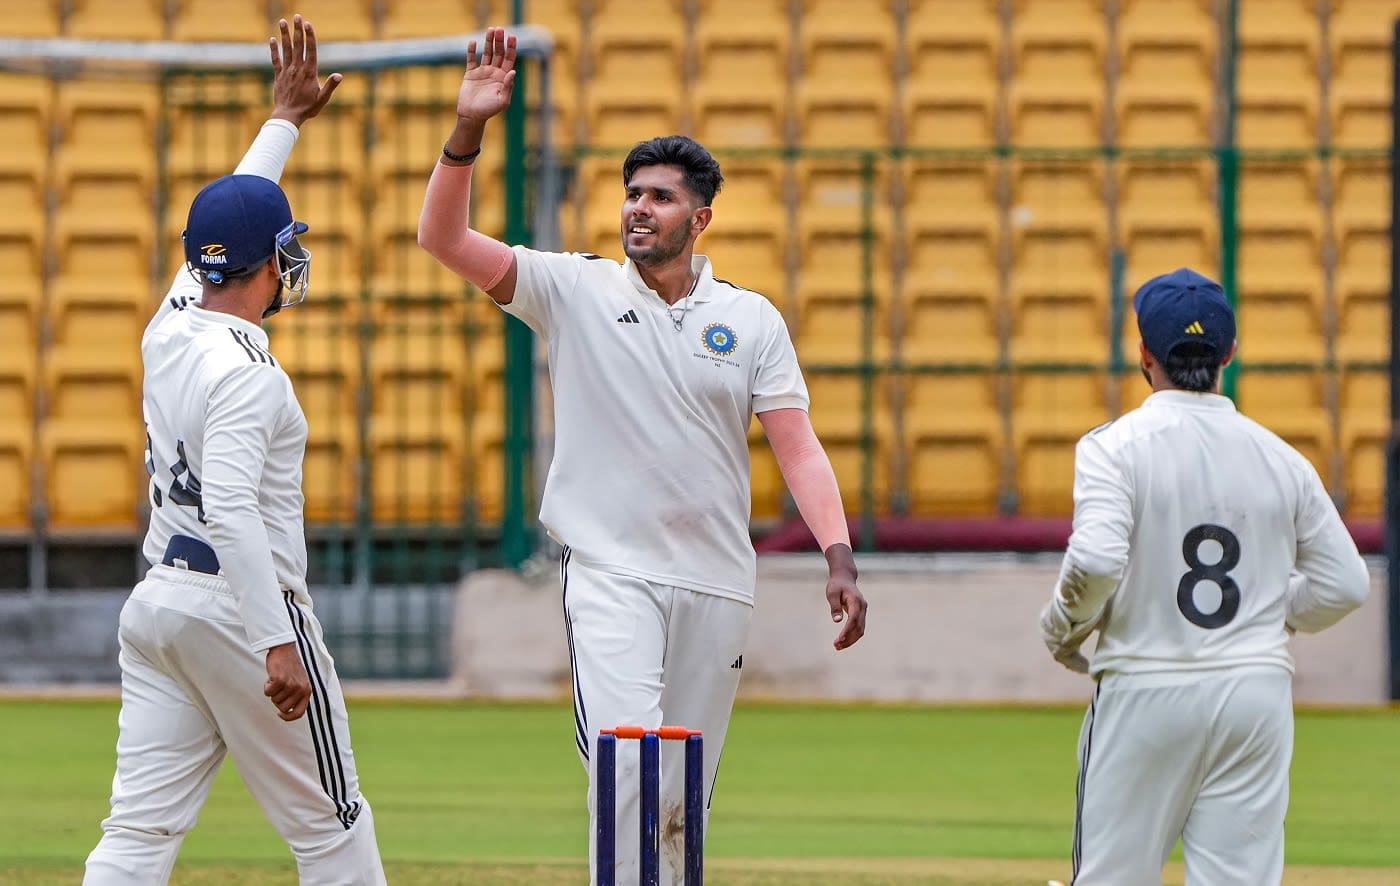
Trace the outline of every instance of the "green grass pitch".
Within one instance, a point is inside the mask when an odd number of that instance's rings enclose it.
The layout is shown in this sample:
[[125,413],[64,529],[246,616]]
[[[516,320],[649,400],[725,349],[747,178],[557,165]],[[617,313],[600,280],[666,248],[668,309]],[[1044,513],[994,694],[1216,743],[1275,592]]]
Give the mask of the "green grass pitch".
[[[720,884],[1037,884],[1065,876],[1074,806],[1075,741],[1081,714],[1069,709],[931,708],[741,705],[736,711],[719,777],[707,853],[708,882]],[[411,703],[352,701],[352,732],[364,790],[374,805],[380,843],[391,883],[581,883],[586,849],[585,780],[573,748],[573,720],[567,706]],[[75,883],[106,809],[116,728],[114,702],[10,701],[0,704],[0,884]],[[1400,712],[1308,712],[1299,715],[1288,836],[1289,883],[1400,883]],[[288,853],[252,802],[231,765],[225,766],[195,830],[186,841],[173,883],[295,883]]]

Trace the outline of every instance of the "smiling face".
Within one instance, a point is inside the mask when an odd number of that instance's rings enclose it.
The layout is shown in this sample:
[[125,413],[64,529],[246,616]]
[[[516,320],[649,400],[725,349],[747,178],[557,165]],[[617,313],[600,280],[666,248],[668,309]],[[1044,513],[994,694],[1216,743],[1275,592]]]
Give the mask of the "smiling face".
[[704,226],[705,209],[685,185],[682,170],[675,166],[645,166],[637,169],[628,183],[621,213],[621,235],[625,254],[639,267],[654,267],[664,264],[685,252]]

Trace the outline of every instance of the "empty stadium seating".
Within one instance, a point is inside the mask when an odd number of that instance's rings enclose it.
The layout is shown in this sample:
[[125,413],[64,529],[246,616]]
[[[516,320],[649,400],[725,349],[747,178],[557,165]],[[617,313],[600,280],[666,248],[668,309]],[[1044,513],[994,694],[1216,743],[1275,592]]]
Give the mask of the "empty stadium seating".
[[1106,401],[1107,379],[1100,373],[1072,374],[1032,374],[1013,378],[1011,420],[1020,513],[1034,516],[1066,515],[1073,511],[1074,450],[1078,440],[1087,432],[1112,417]]
[[903,423],[907,455],[910,509],[914,514],[981,515],[995,513],[1000,503],[1005,446],[998,376],[987,373],[912,376],[906,380]]
[[1115,92],[1116,142],[1132,146],[1188,146],[1209,144],[1211,111],[1214,103],[1213,67],[1215,59],[1216,29],[1208,0],[1127,0],[1119,5],[1118,32],[1119,74]]
[[1090,146],[1101,143],[1103,126],[1103,105],[1106,92],[1105,66],[1106,18],[1100,6],[1091,0],[1065,0],[1050,4],[1028,0],[1015,0],[1011,31],[1014,77],[1008,91],[1010,128],[1014,143],[1035,147]]
[[996,0],[911,0],[903,30],[910,73],[904,81],[902,111],[906,143],[912,146],[966,146],[995,144],[1001,103],[999,96],[999,65],[1003,44]]
[[1316,142],[1320,94],[1318,66],[1322,23],[1311,0],[1251,0],[1240,5],[1239,28],[1237,139],[1240,145],[1250,148],[1304,148]]
[[[906,502],[914,515],[1068,514],[1074,440],[1142,394],[1131,371],[1120,396],[1104,372],[1113,353],[1137,363],[1132,292],[1149,277],[1183,266],[1220,274],[1220,174],[1208,148],[1223,136],[1218,76],[1229,47],[1219,2],[1198,0],[659,0],[640,15],[631,0],[529,0],[526,15],[552,32],[551,122],[568,180],[562,247],[618,256],[619,153],[587,152],[669,132],[692,133],[719,155],[727,180],[698,249],[712,258],[716,275],[762,293],[784,311],[811,382],[814,420],[835,461],[849,507],[859,508],[864,458],[874,453],[874,500],[882,514]],[[140,521],[139,332],[181,257],[179,238],[190,198],[206,181],[231,170],[266,114],[266,82],[244,76],[55,79],[0,72],[0,346],[0,532],[25,527],[36,512],[60,532],[134,529]],[[350,524],[364,490],[369,518],[386,524],[499,519],[503,509],[505,388],[501,313],[415,245],[424,184],[451,123],[460,65],[352,73],[327,112],[304,132],[283,181],[315,255],[309,302],[272,323],[273,348],[294,379],[310,428],[304,487],[312,523]],[[1237,242],[1242,408],[1304,449],[1353,516],[1381,513],[1389,343],[1391,25],[1400,0],[1252,0],[1240,4],[1237,136],[1241,148]],[[509,0],[169,0],[50,0],[5,8],[10,35],[262,42],[277,14],[305,13],[327,41],[464,33],[509,19]],[[497,237],[505,234],[504,127],[493,123],[474,177],[473,225]],[[750,431],[755,520],[779,519],[791,502],[758,423]],[[865,439],[858,363],[902,361],[874,376],[872,439]],[[525,68],[526,102],[539,105],[541,80]],[[1080,371],[1025,371],[1069,361]],[[858,152],[871,151],[866,181]]]
[[1343,475],[1343,502],[1349,515],[1360,518],[1380,516],[1383,512],[1385,491],[1385,448],[1390,435],[1389,418],[1389,385],[1387,375],[1382,372],[1356,372],[1342,374],[1340,386],[1340,404],[1339,441]]

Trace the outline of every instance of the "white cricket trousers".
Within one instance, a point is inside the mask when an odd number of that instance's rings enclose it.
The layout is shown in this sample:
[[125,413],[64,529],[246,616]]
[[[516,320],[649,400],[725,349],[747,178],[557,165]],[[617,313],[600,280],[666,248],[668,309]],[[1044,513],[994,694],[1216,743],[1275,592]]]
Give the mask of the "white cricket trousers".
[[1292,676],[1285,668],[1255,666],[1196,672],[1104,675],[1084,720],[1079,744],[1080,774],[1073,850],[1074,886],[1160,886],[1162,869],[1179,837],[1183,841],[1187,886],[1270,886],[1282,881],[1289,770],[1293,747]]
[[[599,730],[622,725],[682,726],[703,731],[705,823],[740,675],[752,614],[750,604],[591,568],[574,560],[566,547],[561,563],[561,578],[572,667],[577,748],[588,775],[590,882],[596,882],[595,750]],[[639,741],[617,741],[616,764],[616,883],[620,886],[639,884]],[[683,879],[684,748],[682,742],[662,741],[661,787],[661,883],[680,885]]]
[[85,886],[148,886],[167,883],[183,838],[193,827],[226,752],[232,755],[245,784],[295,856],[301,883],[322,886],[374,886],[385,883],[370,807],[359,790],[343,695],[319,625],[309,608],[284,595],[288,616],[314,691],[306,715],[293,722],[282,721],[262,691],[267,678],[264,653],[250,651],[230,588],[222,578],[171,567],[156,567],[134,590],[122,609],[119,629],[122,700],[110,815],[103,823],[103,837],[87,859]]

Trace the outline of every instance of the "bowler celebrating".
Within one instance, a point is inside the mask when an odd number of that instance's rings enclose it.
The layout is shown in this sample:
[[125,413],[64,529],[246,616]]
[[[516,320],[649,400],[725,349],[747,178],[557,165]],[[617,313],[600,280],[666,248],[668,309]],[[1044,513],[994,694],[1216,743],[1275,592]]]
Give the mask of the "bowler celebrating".
[[152,566],[123,606],[119,628],[122,681],[116,773],[102,839],[87,859],[86,886],[150,886],[167,882],[184,836],[191,830],[226,753],[234,757],[243,780],[292,852],[303,884],[369,886],[384,883],[370,807],[359,790],[344,699],[307,592],[301,472],[308,427],[287,375],[270,352],[261,320],[302,300],[307,288],[310,256],[297,239],[308,227],[296,221],[277,181],[304,122],[319,113],[340,81],[338,73],[319,83],[313,28],[298,17],[272,41],[275,110],[235,172],[208,185],[194,198],[183,237],[187,262],[143,336],[143,407],[148,429],[151,518],[143,549]]
[[[1289,632],[1323,630],[1363,603],[1370,587],[1366,566],[1315,470],[1303,456],[1272,433],[1237,412],[1232,401],[1216,393],[1220,371],[1235,354],[1236,319],[1220,285],[1186,268],[1150,280],[1135,294],[1142,371],[1154,390],[1141,407],[1085,435],[1076,448],[1073,531],[1056,588],[1041,620],[1044,639],[1055,659],[1074,670],[1091,672],[1099,681],[1080,736],[1080,773],[1072,858],[1075,886],[1143,886],[1161,883],[1161,870],[1177,839],[1183,839],[1187,883],[1214,886],[1267,886],[1281,881],[1293,727]],[[1091,665],[1078,649],[1095,628],[1100,636]]]
[[[842,625],[834,646],[844,650],[863,635],[866,617],[837,482],[807,415],[808,395],[783,318],[765,297],[716,277],[707,258],[694,254],[695,242],[712,220],[712,200],[723,182],[718,164],[701,145],[676,135],[639,143],[623,162],[620,225],[625,262],[585,254],[551,254],[505,245],[468,228],[471,174],[486,122],[509,106],[514,76],[515,42],[501,29],[489,29],[480,62],[473,42],[457,103],[457,120],[429,183],[418,234],[424,248],[534,330],[547,344],[555,407],[555,450],[544,494],[541,522],[564,549],[560,572],[573,671],[576,744],[592,781],[594,749],[600,727],[680,725],[704,731],[706,796],[713,787],[743,661],[753,602],[756,560],[749,534],[750,486],[747,432],[753,414],[763,423],[789,488],[830,564],[826,595],[832,619]],[[621,754],[617,764],[617,883],[637,883],[637,755]],[[681,833],[683,754],[667,750],[662,761],[661,834]],[[679,882],[683,863],[680,840],[662,839],[662,883]]]

